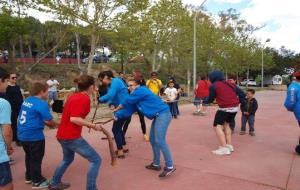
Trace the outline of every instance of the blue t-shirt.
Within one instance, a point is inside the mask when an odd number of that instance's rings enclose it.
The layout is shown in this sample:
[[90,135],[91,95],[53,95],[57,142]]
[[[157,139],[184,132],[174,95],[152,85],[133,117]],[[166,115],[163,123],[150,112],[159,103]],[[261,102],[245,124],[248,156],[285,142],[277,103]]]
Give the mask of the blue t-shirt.
[[0,163],[8,162],[9,160],[9,158],[7,152],[6,145],[3,138],[3,133],[2,128],[4,127],[3,125],[7,124],[11,124],[11,107],[8,101],[2,98],[0,98]]
[[44,140],[45,138],[43,133],[44,127],[44,121],[49,121],[53,119],[52,115],[51,115],[47,101],[43,100],[40,98],[33,96],[31,96],[24,100],[22,104],[21,109],[19,114],[18,125],[18,137],[20,141],[37,141]]

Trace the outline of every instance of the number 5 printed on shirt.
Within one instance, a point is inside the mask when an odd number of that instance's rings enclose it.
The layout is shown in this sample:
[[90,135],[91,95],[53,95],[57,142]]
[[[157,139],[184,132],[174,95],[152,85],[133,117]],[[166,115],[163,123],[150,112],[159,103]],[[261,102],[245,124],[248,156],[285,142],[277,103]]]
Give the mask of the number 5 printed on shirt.
[[21,115],[19,119],[20,124],[24,124],[26,121],[26,116],[27,112],[26,111],[22,111]]

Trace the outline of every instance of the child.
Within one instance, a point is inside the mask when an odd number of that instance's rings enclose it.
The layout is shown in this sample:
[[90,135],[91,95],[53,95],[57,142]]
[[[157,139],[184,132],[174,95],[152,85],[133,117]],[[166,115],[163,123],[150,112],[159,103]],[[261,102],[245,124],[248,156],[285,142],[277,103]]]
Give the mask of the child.
[[254,98],[255,90],[253,89],[248,89],[247,92],[246,100],[244,104],[241,104],[242,118],[242,125],[240,135],[242,135],[246,134],[246,124],[248,121],[249,125],[249,135],[254,136],[255,136],[254,124],[255,118],[255,113],[258,107],[258,105],[256,99]]
[[173,117],[174,118],[176,119],[178,114],[177,112],[176,105],[175,101],[178,95],[177,89],[173,86],[175,85],[174,82],[170,81],[169,83],[168,81],[167,87],[164,92],[165,95],[166,93],[167,99],[167,104],[169,105],[170,111]]
[[49,111],[49,107],[47,102],[48,94],[48,85],[38,82],[33,84],[30,90],[31,96],[24,100],[19,115],[18,126],[17,124],[18,129],[17,132],[25,153],[25,167],[26,165],[25,182],[27,184],[32,184],[32,188],[35,189],[44,188],[48,187],[48,182],[46,178],[42,176],[41,171],[41,166],[45,151],[45,137],[43,132],[45,124],[50,127],[56,127],[57,125],[53,120],[53,118]]

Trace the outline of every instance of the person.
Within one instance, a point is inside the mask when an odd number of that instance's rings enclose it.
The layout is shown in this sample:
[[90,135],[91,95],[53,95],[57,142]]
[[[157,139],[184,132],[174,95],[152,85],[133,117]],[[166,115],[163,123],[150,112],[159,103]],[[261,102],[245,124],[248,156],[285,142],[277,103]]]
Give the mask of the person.
[[159,171],[161,170],[160,161],[160,151],[163,155],[165,160],[165,166],[163,172],[158,177],[165,177],[173,173],[176,169],[174,166],[173,161],[169,147],[166,141],[166,134],[172,118],[168,105],[164,102],[159,97],[154,94],[145,86],[141,86],[139,80],[132,79],[128,81],[128,85],[131,92],[130,95],[123,99],[120,105],[114,110],[115,114],[115,118],[118,120],[125,118],[133,114],[137,109],[144,115],[149,119],[153,120],[152,123],[150,133],[150,142],[152,147],[153,153],[153,162],[146,166],[146,169],[152,170]]
[[[146,125],[144,115],[138,110],[137,109],[137,114],[138,114],[141,126],[141,128],[143,136],[144,141],[148,142],[149,140],[149,136],[147,134],[146,129]],[[134,79],[140,81],[140,85],[146,86],[145,85],[146,83],[141,72],[137,71],[134,71],[132,74]],[[123,128],[123,133],[125,137],[128,127],[128,125],[125,124]]]
[[21,142],[23,149],[25,153],[25,165],[26,169],[25,176],[25,184],[32,184],[32,189],[47,188],[48,186],[48,180],[42,175],[41,170],[42,163],[45,151],[45,137],[43,132],[45,124],[50,127],[57,127],[57,123],[53,119],[52,115],[51,115],[47,101],[48,95],[48,85],[40,82],[36,82],[31,86],[30,91],[30,96],[24,100],[20,109],[19,118],[17,126],[18,128],[17,133],[18,137]]
[[[116,108],[120,104],[121,100],[125,98],[129,95],[128,90],[123,81],[119,78],[115,78],[111,70],[108,71],[103,71],[99,73],[98,77],[101,83],[102,83],[107,86],[109,86],[108,91],[106,95],[100,97],[99,100],[100,103],[108,103],[110,107],[112,110]],[[120,120],[114,121],[113,124],[112,130],[117,147],[117,157],[122,159],[126,157],[124,153],[126,153],[130,150],[126,147],[126,143],[124,134],[122,130],[123,127],[125,123],[131,116],[127,117],[129,118],[124,118]]]
[[63,183],[62,178],[65,172],[70,165],[73,161],[76,153],[87,159],[90,163],[89,169],[87,175],[86,190],[97,190],[97,186],[96,182],[100,167],[101,163],[101,158],[99,155],[81,136],[83,127],[91,128],[96,131],[102,131],[102,124],[94,124],[90,122],[85,120],[86,116],[89,114],[91,101],[90,96],[93,92],[95,87],[95,83],[94,78],[88,75],[81,75],[77,80],[78,92],[76,92],[69,97],[66,102],[64,108],[60,125],[59,125],[56,137],[62,148],[63,154],[63,159],[59,165],[56,169],[52,178],[49,185],[49,190],[61,190],[70,187],[70,183]]
[[176,103],[176,99],[178,95],[178,91],[177,90],[174,86],[175,85],[174,82],[170,81],[169,81],[167,85],[167,87],[164,92],[165,95],[166,93],[166,99],[167,97],[166,101],[170,109],[170,111],[172,115],[172,117],[176,119],[178,114],[177,111],[175,101]]
[[21,146],[20,142],[17,136],[17,122],[18,116],[23,100],[23,95],[22,95],[20,87],[16,84],[17,82],[17,77],[16,73],[11,73],[10,76],[8,86],[6,90],[6,93],[7,97],[12,109],[11,120],[12,124],[11,125],[13,132],[13,141],[15,141],[17,146]]
[[201,79],[197,81],[197,84],[195,90],[195,95],[194,104],[196,107],[196,111],[193,113],[196,114],[205,115],[206,111],[205,113],[206,109],[204,105],[203,107],[203,100],[207,98],[209,94],[209,88],[211,84],[210,83],[204,75],[203,77],[199,78]]
[[[11,170],[9,162],[9,155],[13,154],[12,139],[12,135],[13,137],[11,126],[11,107],[8,101],[3,98],[0,98],[0,189],[5,190],[13,190],[13,182]],[[6,89],[7,89],[9,77],[9,73],[4,69],[0,67],[0,92],[5,93]]]
[[254,98],[255,90],[253,89],[248,89],[246,94],[247,94],[245,103],[243,104],[241,104],[241,110],[242,112],[241,125],[242,123],[240,135],[242,135],[246,134],[246,124],[248,121],[249,125],[249,135],[254,136],[255,136],[254,121],[255,123],[255,114],[258,108],[258,104],[256,99]]
[[[289,111],[293,112],[298,122],[298,126],[300,127],[300,71],[296,71],[298,72],[294,72],[293,75],[295,78],[295,80],[291,82],[291,83],[288,88],[286,98],[284,104],[285,108]],[[300,135],[299,138],[298,143],[299,141],[298,149],[296,147],[296,151],[299,150],[300,149],[299,144],[300,146]]]
[[161,80],[157,78],[157,74],[158,76],[157,72],[153,72],[151,73],[151,77],[150,79],[146,81],[146,85],[154,94],[159,96],[160,90],[162,86],[162,84]]
[[59,84],[59,83],[55,78],[54,80],[54,75],[51,74],[49,78],[49,80],[47,80],[47,83],[49,87],[49,102],[51,102],[57,100],[57,88]]
[[244,92],[241,89],[234,85],[225,81],[223,73],[221,71],[215,70],[209,74],[209,79],[212,84],[209,90],[209,96],[204,102],[205,104],[212,103],[215,99],[219,107],[215,115],[214,122],[213,126],[220,144],[219,148],[211,152],[217,155],[230,155],[234,150],[231,140],[231,130],[228,125],[235,117],[238,111],[240,102],[243,103],[245,96]]
[[178,103],[182,92],[182,90],[179,83],[177,83],[174,77],[170,77],[169,80],[169,82],[173,82],[174,84],[174,89],[175,87],[178,93],[177,92],[177,96],[174,102],[177,113],[177,115],[181,115],[180,114]]
[[[229,126],[231,130],[232,134],[234,134],[236,124],[235,119],[235,117],[229,124]],[[228,82],[234,85],[237,85],[237,83],[235,79],[233,78],[235,77],[229,77],[227,81]]]

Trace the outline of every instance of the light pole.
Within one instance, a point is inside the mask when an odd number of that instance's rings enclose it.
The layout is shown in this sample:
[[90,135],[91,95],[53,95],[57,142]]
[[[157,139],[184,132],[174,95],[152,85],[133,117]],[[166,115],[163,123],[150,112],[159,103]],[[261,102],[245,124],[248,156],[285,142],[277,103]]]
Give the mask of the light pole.
[[265,87],[264,86],[264,48],[266,43],[271,41],[270,40],[269,37],[264,43],[262,49],[262,62],[261,77],[261,88]]
[[[194,27],[193,34],[193,89],[195,89],[196,85],[196,77],[197,79],[196,72],[196,20],[198,13],[197,11],[194,16],[194,21],[193,25],[194,23],[193,29]],[[200,9],[203,5],[207,0],[204,0],[199,7]]]

